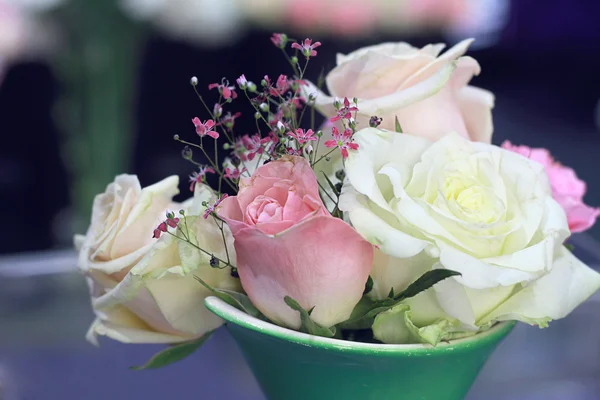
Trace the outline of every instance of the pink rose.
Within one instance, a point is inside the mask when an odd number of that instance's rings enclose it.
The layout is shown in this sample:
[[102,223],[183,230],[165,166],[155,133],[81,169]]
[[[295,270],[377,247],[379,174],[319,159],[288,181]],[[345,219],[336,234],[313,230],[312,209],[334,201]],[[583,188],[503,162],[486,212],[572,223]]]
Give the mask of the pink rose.
[[587,206],[582,200],[586,192],[586,184],[578,178],[574,170],[555,161],[549,151],[543,148],[531,148],[527,146],[522,146],[512,145],[510,141],[505,141],[502,145],[502,147],[522,155],[543,165],[548,175],[554,199],[563,207],[566,213],[571,232],[581,232],[587,230],[595,223],[596,219],[600,214],[600,209]]
[[358,98],[357,129],[367,128],[371,116],[383,117],[381,129],[394,130],[396,116],[405,133],[426,137],[431,140],[437,140],[450,131],[454,131],[471,140],[490,143],[493,130],[491,111],[494,104],[494,97],[491,92],[468,85],[472,77],[480,73],[480,66],[476,60],[464,55],[472,40],[464,40],[440,55],[444,44],[430,44],[420,49],[403,42],[397,43],[385,43],[359,49],[347,55],[337,54],[337,65],[325,78],[330,97],[324,94],[311,84],[303,89],[305,96],[316,94],[316,107],[327,117],[333,117],[336,113],[333,107],[334,98]]
[[346,320],[361,297],[371,268],[373,255],[372,246],[345,222],[330,215],[320,199],[316,177],[308,162],[302,157],[286,156],[258,168],[250,178],[241,179],[239,195],[224,199],[219,209],[219,215],[227,221],[235,240],[234,244],[237,256],[237,266],[242,286],[255,306],[265,315],[276,323],[296,329],[300,328],[300,315],[284,302],[284,296],[290,296],[307,310],[314,308],[311,316],[314,321],[328,327]]

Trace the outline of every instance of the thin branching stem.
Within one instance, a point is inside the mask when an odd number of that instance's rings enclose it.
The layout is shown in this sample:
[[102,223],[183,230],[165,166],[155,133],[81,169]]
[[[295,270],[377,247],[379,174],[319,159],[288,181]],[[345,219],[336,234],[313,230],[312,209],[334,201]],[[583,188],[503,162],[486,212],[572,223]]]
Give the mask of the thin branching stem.
[[225,266],[219,268],[219,269],[223,269],[227,267],[236,267],[227,262],[214,255],[214,254],[207,251],[202,248],[196,244],[187,239],[183,239],[177,235],[169,231],[166,232],[166,233],[186,243],[200,251],[204,253],[212,258],[213,257]]
[[331,154],[337,149],[335,148],[334,148],[328,152],[324,155],[322,156],[314,162],[312,166],[316,165],[318,163],[323,159],[327,157]]

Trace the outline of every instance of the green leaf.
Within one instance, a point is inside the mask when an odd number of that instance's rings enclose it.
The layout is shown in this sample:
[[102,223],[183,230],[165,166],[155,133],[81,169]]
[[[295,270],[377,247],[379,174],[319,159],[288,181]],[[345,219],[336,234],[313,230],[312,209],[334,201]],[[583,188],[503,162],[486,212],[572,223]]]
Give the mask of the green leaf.
[[[248,296],[242,293],[237,292],[224,289],[215,289],[215,294],[220,298],[237,308],[256,318],[268,321],[268,320],[252,303]],[[228,298],[228,300],[224,299]]]
[[374,303],[373,307],[368,309],[361,315],[356,315],[353,319],[352,317],[346,321],[339,324],[339,329],[351,329],[353,330],[366,329],[372,326],[374,322],[375,317],[382,312],[389,310],[394,305],[393,302],[390,304],[383,304],[388,300],[383,300],[383,301]]
[[212,335],[213,331],[212,331],[195,340],[175,345],[163,350],[156,354],[145,364],[141,366],[135,366],[129,368],[135,370],[154,369],[163,367],[184,359],[193,353]]
[[394,295],[393,288],[390,291],[390,297],[382,300],[374,301],[364,297],[358,303],[348,320],[338,324],[338,328],[343,329],[366,329],[372,326],[377,315],[390,309],[408,298],[412,297],[425,290],[430,288],[437,283],[446,278],[461,274],[455,271],[444,269],[436,269],[427,272],[420,277],[405,289],[399,293]]
[[411,284],[404,290],[396,295],[393,299],[400,301],[415,296],[421,292],[432,287],[437,283],[452,276],[462,275],[458,272],[446,269],[435,269],[425,273],[414,282]]
[[367,296],[363,296],[354,308],[349,318],[345,321],[337,325],[338,331],[345,330],[355,330],[368,329],[372,326],[368,324],[362,324],[362,317],[370,311],[375,303],[376,302],[372,300]]
[[379,301],[374,301],[365,296],[364,296],[355,307],[352,312],[348,320],[347,320],[337,325],[338,329],[349,330],[359,330],[372,328],[373,320],[375,315],[388,309],[393,306],[394,302],[393,299],[387,299]]
[[363,295],[367,294],[372,291],[373,285],[373,280],[371,276],[369,276],[367,281],[365,285],[365,288],[363,292]]
[[195,275],[195,279],[197,280],[217,297],[232,306],[248,314],[253,317],[266,321],[269,321],[251,302],[247,295],[230,290],[214,288],[199,277]]
[[334,184],[331,181],[324,171],[321,171],[333,193],[339,198],[340,194],[336,189]]
[[400,124],[397,116],[395,116],[395,131],[399,133],[403,133],[403,131]]
[[565,247],[571,252],[573,252],[575,250],[575,246],[573,244],[567,243],[568,244],[564,244],[564,248]]
[[394,293],[394,289],[395,288],[391,287],[387,297],[390,298],[394,298],[395,294]]
[[[330,337],[334,337],[336,332],[335,327],[331,328],[324,327],[318,324],[312,320],[308,311],[298,304],[295,300],[288,296],[285,296],[284,300],[289,307],[296,311],[300,312],[301,322],[301,331],[309,334],[317,336]],[[311,313],[314,308],[314,306],[311,310]]]

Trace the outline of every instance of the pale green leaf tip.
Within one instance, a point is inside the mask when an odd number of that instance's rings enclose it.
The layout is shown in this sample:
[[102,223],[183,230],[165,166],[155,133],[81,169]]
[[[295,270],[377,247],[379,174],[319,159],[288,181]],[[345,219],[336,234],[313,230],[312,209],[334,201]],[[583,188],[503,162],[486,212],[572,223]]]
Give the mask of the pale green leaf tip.
[[[432,324],[421,327],[416,326],[411,319],[411,311],[409,306],[405,304],[398,304],[391,309],[381,313],[375,318],[375,322],[373,326],[373,331],[376,338],[383,341],[385,335],[392,341],[389,343],[421,343],[428,344],[435,347],[440,341],[451,339],[456,334],[450,331],[457,325],[457,321],[448,319],[439,319]],[[385,326],[386,323],[397,323],[395,337],[390,336],[389,326]],[[397,314],[401,319],[392,317]]]
[[147,362],[143,365],[129,367],[130,370],[138,371],[148,369],[155,369],[163,367],[184,359],[193,353],[205,343],[212,335],[213,330],[194,340],[174,345],[157,353]]
[[395,116],[395,131],[398,133],[403,133],[403,132],[402,128],[400,124],[397,116]]

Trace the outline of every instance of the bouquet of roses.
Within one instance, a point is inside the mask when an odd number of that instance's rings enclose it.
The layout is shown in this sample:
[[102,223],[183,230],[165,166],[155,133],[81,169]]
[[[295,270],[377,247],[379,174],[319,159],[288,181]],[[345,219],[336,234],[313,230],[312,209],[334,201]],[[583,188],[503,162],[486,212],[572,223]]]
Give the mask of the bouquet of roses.
[[[476,60],[464,55],[471,41],[463,41],[440,55],[444,45],[436,44],[417,49],[405,43],[384,43],[337,57],[337,65],[325,79],[331,98],[305,78],[306,69],[321,43],[309,40],[295,41],[282,34],[273,34],[272,41],[288,60],[293,74],[262,78],[257,84],[240,75],[235,86],[226,80],[208,85],[213,102],[198,93],[206,116],[192,118],[196,140],[174,137],[185,145],[182,156],[198,167],[190,179],[193,197],[180,205],[171,200],[178,192],[178,177],[173,176],[143,189],[134,175],[120,175],[94,200],[92,222],[86,236],[78,236],[79,266],[88,277],[96,318],[87,337],[94,343],[98,334],[127,343],[179,343],[146,365],[156,367],[185,356],[198,347],[223,321],[203,307],[205,297],[214,295],[258,319],[313,335],[381,343],[437,343],[485,331],[498,321],[516,320],[545,328],[551,320],[563,318],[600,287],[600,275],[579,261],[564,245],[571,232],[591,227],[600,212],[583,204],[585,186],[571,170],[553,161],[548,151],[510,145],[491,146],[493,94],[467,84],[481,69]],[[240,115],[228,108],[245,97],[254,108],[255,132],[240,135],[234,128]],[[314,125],[316,111],[328,118],[320,128]],[[206,184],[209,173],[219,178],[215,189]],[[191,80],[194,91],[198,89],[198,78]]]

